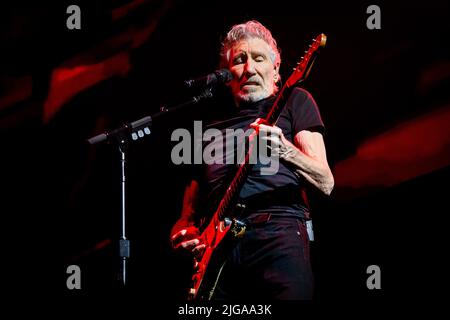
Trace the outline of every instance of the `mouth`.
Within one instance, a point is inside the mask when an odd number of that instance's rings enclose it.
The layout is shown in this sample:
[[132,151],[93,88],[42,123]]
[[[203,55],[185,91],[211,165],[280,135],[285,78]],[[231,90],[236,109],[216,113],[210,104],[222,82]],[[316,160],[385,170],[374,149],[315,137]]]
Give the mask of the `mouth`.
[[242,88],[249,86],[260,86],[259,82],[253,81],[248,81],[244,83],[241,85],[241,89]]

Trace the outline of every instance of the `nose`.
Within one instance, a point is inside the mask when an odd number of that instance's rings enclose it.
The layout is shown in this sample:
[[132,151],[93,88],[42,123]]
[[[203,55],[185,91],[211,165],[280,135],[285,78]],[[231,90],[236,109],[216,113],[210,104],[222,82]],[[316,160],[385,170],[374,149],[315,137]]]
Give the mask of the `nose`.
[[255,65],[255,64],[252,59],[247,59],[246,63],[245,64],[245,68],[244,70],[247,75],[252,75],[256,74]]

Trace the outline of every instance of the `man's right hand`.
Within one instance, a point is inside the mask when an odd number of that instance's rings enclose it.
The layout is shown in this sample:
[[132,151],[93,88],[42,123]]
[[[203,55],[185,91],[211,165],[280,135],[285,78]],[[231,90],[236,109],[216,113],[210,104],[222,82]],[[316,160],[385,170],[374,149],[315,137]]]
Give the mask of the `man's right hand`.
[[198,228],[192,226],[181,230],[174,234],[171,238],[172,246],[175,250],[184,251],[189,251],[197,257],[201,256],[205,248],[205,244],[201,243],[199,236],[200,234]]

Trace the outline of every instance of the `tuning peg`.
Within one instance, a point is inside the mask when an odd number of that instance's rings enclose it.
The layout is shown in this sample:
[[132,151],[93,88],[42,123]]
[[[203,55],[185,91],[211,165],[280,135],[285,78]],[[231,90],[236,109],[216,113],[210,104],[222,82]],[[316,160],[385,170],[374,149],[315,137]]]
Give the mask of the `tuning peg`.
[[317,42],[317,40],[316,39],[312,39],[313,42]]

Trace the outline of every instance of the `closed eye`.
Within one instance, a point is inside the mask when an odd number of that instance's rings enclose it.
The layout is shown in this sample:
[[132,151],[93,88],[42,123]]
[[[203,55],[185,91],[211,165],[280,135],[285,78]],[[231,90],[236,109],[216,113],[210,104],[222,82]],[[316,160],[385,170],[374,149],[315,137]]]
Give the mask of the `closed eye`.
[[265,61],[265,56],[261,55],[258,55],[254,57],[254,60],[257,62],[261,62]]
[[244,63],[246,59],[246,55],[244,54],[240,54],[236,56],[235,56],[232,61],[234,66],[235,65],[236,65]]

